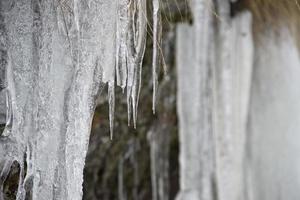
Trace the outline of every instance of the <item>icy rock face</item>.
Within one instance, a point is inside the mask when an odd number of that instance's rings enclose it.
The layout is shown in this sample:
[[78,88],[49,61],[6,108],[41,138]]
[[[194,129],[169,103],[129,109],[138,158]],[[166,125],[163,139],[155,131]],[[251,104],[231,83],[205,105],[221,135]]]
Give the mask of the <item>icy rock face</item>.
[[[5,62],[1,64],[1,82],[5,78],[5,90],[12,105],[13,121],[10,134],[0,137],[0,152],[1,174],[0,189],[2,188],[13,161],[17,161],[20,165],[19,187],[17,194],[17,200],[28,198],[39,200],[59,199],[72,200],[81,199],[82,195],[83,167],[88,144],[90,127],[94,109],[95,99],[100,83],[108,83],[111,127],[113,130],[114,100],[114,86],[118,85],[127,89],[128,113],[136,123],[137,108],[141,79],[141,68],[146,39],[146,0],[133,1],[125,0],[116,1],[98,0],[94,1],[64,0],[29,1],[25,0],[9,0],[0,2],[0,38],[1,58],[5,57]],[[1,117],[3,112],[3,107],[1,102]],[[0,200],[4,196],[0,191]],[[1,101],[3,96],[1,88]],[[117,84],[114,83],[117,76]]]
[[249,122],[248,152],[247,165],[249,169],[249,183],[248,188],[253,190],[249,192],[249,200],[261,200],[284,199],[295,200],[300,198],[299,188],[300,186],[300,176],[299,143],[300,137],[299,133],[300,125],[300,108],[299,104],[300,92],[299,88],[300,80],[300,59],[298,49],[291,33],[284,28],[276,34],[269,30],[261,37],[260,43],[256,44],[255,60],[253,72],[253,83],[251,91],[251,98]]

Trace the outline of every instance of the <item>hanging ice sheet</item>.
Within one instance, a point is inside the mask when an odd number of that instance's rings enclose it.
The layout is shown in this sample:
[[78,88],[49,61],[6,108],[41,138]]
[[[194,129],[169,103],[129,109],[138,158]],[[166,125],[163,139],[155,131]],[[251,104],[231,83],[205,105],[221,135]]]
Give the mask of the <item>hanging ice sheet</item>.
[[[13,122],[10,134],[5,137],[1,136],[0,145],[0,164],[1,173],[0,190],[2,186],[14,160],[21,166],[17,199],[23,200],[26,196],[38,200],[60,199],[71,200],[81,199],[82,195],[83,167],[88,144],[90,127],[94,109],[94,99],[97,94],[99,83],[108,83],[111,127],[113,130],[114,102],[114,89],[116,84],[127,90],[128,111],[129,121],[131,116],[136,124],[137,109],[141,80],[142,63],[146,42],[146,0],[121,0],[117,1],[97,0],[93,1],[65,0],[47,0],[43,1],[35,0],[0,1],[0,43],[1,53],[5,55],[5,64],[1,63],[1,78],[5,67],[6,86],[7,96],[11,97]],[[4,197],[0,191],[0,200]]]

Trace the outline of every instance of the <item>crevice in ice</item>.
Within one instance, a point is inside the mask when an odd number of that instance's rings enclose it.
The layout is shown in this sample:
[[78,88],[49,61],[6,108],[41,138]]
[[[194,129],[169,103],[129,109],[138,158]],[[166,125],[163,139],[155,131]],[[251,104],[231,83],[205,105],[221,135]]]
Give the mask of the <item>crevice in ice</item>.
[[7,160],[4,164],[2,168],[0,168],[1,173],[0,174],[0,190],[1,188],[0,196],[0,200],[11,199],[23,200],[25,199],[30,200],[31,198],[32,185],[33,183],[31,177],[27,178],[24,178],[28,175],[26,175],[27,171],[27,164],[26,162],[22,163],[20,161],[14,160]]

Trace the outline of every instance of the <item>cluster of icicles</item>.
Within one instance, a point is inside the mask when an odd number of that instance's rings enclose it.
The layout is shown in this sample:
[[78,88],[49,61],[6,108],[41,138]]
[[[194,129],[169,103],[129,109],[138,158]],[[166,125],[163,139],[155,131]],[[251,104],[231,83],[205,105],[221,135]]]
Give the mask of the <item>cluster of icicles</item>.
[[[147,15],[146,0],[118,0],[118,13],[116,41],[116,69],[106,69],[109,71],[104,72],[103,82],[108,82],[109,110],[110,125],[111,139],[113,135],[114,112],[115,102],[115,93],[114,91],[115,85],[120,86],[123,90],[127,90],[128,123],[130,126],[131,118],[136,129],[137,112],[142,76],[142,65],[146,44],[147,26],[148,22]],[[153,113],[155,113],[156,92],[158,83],[157,76],[157,69],[159,61],[159,52],[161,29],[159,10],[159,0],[153,0],[153,31],[152,29],[153,37],[153,55],[152,59],[153,93]],[[111,77],[105,77],[105,74],[113,74]],[[113,73],[109,70],[116,70]]]

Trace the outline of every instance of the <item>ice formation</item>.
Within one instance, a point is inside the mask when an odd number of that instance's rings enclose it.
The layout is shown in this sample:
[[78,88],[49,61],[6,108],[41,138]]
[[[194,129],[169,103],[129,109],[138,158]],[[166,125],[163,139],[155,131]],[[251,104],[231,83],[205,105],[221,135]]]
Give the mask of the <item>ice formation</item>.
[[217,62],[216,69],[214,73],[214,89],[215,93],[214,102],[214,126],[213,134],[215,138],[216,181],[219,198],[221,200],[225,200],[229,199],[234,200],[245,199],[245,189],[244,166],[246,138],[246,131],[248,116],[248,107],[250,95],[250,90],[254,57],[253,59],[254,47],[252,33],[252,18],[250,12],[241,12],[232,19],[221,22],[226,24],[224,24],[219,35],[223,39],[219,43]]
[[211,114],[212,104],[211,94],[212,81],[210,74],[212,69],[211,56],[213,55],[212,20],[211,12],[207,9],[206,4],[202,1],[195,0],[191,1],[193,10],[194,22],[193,26],[186,24],[179,25],[177,29],[177,54],[176,58],[178,78],[177,105],[177,109],[179,121],[179,130],[180,152],[179,158],[180,166],[180,191],[176,200],[212,200],[212,186],[211,182],[213,174],[213,146]]
[[158,81],[157,72],[157,68],[159,64],[159,58],[158,60],[159,54],[158,50],[160,47],[160,41],[159,41],[161,33],[161,27],[160,23],[161,23],[159,8],[160,8],[159,4],[159,0],[155,0],[151,1],[153,2],[153,55],[152,66],[153,86],[153,102],[152,109],[154,114],[155,112],[156,97]]
[[177,108],[179,124],[180,158],[180,190],[177,200],[194,200],[203,199],[207,200],[218,199],[234,200],[244,199],[244,164],[246,127],[253,60],[253,47],[251,17],[250,12],[243,12],[233,17],[230,14],[229,1],[220,0],[216,2],[218,20],[213,21],[213,14],[210,10],[212,1],[196,0],[190,2],[194,18],[193,25],[182,24],[177,27],[177,52],[176,59],[178,79]]
[[[17,162],[20,166],[19,184],[17,194],[17,199],[22,200],[28,197],[37,200],[61,199],[70,200],[82,199],[83,168],[88,144],[90,128],[99,84],[108,83],[109,114],[111,133],[113,132],[113,127],[115,96],[114,90],[117,85],[126,90],[128,106],[128,121],[132,120],[136,127],[138,101],[141,83],[142,64],[146,41],[147,16],[146,0],[120,0],[116,1],[98,0],[94,1],[66,0],[47,0],[43,1],[35,0],[20,0],[16,1],[0,1],[0,45],[1,51],[0,86],[0,120],[6,123],[5,134],[0,136],[0,166],[1,172],[0,189],[3,185],[13,163]],[[154,1],[155,9],[154,20],[157,24],[158,0]],[[3,194],[0,190],[0,199],[3,200]],[[155,52],[153,61],[158,59]],[[154,44],[158,42],[157,33]]]

